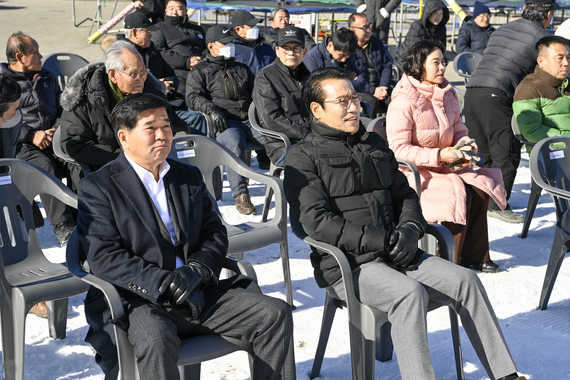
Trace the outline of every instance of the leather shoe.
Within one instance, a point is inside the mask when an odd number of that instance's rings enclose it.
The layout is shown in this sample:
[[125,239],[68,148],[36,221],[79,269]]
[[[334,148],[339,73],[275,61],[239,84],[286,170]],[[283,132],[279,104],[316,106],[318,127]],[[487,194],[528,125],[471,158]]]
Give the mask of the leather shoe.
[[461,259],[460,261],[460,265],[466,268],[480,271],[484,273],[495,273],[499,272],[499,266],[491,260],[483,262],[475,262]]
[[33,314],[41,318],[47,318],[47,310],[45,302],[40,302],[32,307],[29,312],[29,314]]
[[250,215],[251,214],[256,215],[256,209],[254,205],[252,203],[250,199],[249,194],[245,193],[246,194],[242,194],[238,195],[235,199],[236,207],[240,214],[246,215]]

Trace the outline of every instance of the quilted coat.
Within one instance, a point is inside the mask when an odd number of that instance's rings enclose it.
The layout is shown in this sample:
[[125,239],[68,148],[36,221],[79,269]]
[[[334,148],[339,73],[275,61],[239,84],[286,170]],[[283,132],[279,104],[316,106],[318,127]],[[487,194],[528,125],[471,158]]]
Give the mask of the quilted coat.
[[[445,221],[466,225],[466,191],[464,182],[485,191],[503,210],[506,205],[506,193],[503,183],[500,170],[496,169],[467,167],[452,173],[446,165],[439,161],[439,153],[441,149],[455,145],[462,139],[468,138],[468,131],[462,121],[456,92],[446,79],[440,86],[422,84],[412,77],[404,75],[392,93],[392,98],[387,115],[387,137],[389,146],[394,152],[397,159],[413,162],[419,170],[422,183],[421,204],[424,216],[428,222]],[[411,173],[406,173],[411,181]]]

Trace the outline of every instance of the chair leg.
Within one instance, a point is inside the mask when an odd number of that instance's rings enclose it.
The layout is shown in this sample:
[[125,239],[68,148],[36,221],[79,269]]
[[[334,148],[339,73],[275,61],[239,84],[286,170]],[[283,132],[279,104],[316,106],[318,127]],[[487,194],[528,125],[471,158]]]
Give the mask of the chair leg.
[[[4,379],[9,380],[15,379],[15,374],[16,370],[15,366],[14,335],[14,321],[12,313],[12,297],[5,293],[0,298],[0,310],[1,316],[0,320],[2,336],[2,355]],[[6,291],[11,293],[11,288]]]
[[335,300],[327,293],[323,312],[323,316],[319,339],[315,356],[312,368],[310,375],[310,379],[312,379],[319,376],[330,333],[336,310],[338,307]]
[[359,314],[361,318],[352,317],[349,309],[349,323],[352,369],[353,379],[374,379],[375,375],[376,349],[378,331],[376,318],[370,309],[362,308]]
[[289,303],[294,310],[295,308],[293,299],[292,286],[290,266],[289,257],[288,247],[288,243],[286,238],[280,243],[281,251],[281,257],[283,268],[283,273],[286,293],[286,297],[287,303]]
[[386,362],[392,360],[393,354],[393,343],[391,337],[391,322],[384,322],[379,326],[378,331],[378,335],[376,338],[376,360],[382,362]]
[[64,339],[66,336],[66,329],[68,306],[68,298],[58,300],[50,301],[46,301],[48,320],[49,330],[50,336],[54,339]]
[[200,380],[201,364],[199,363],[197,364],[184,366],[180,366],[178,367],[180,375],[180,379],[183,380]]
[[542,191],[542,187],[541,189],[531,177],[531,194],[530,194],[526,213],[524,219],[522,231],[520,237],[523,239],[527,237],[528,232],[532,218],[534,214],[536,207]]
[[[15,287],[12,291],[13,300],[12,301],[13,337],[14,372],[13,380],[24,380],[25,344],[25,330],[27,314],[32,305],[27,305],[24,297],[20,290]],[[6,359],[3,360],[6,364]],[[6,380],[10,379],[8,376]]]
[[120,365],[116,364],[112,371],[105,375],[105,380],[117,380],[119,376],[119,366]]
[[547,268],[541,294],[538,308],[541,310],[546,310],[547,306],[555,281],[564,258],[569,249],[570,242],[569,237],[561,228],[556,227],[555,234]]
[[455,311],[452,307],[449,307],[449,311],[451,327],[452,337],[454,352],[456,367],[456,371],[458,380],[463,380],[465,379],[464,375],[461,344],[459,326],[458,317]]

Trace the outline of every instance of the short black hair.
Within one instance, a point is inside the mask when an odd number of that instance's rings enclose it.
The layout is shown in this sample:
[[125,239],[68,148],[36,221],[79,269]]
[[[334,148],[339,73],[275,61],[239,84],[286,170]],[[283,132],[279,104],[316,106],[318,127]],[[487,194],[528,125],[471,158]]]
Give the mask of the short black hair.
[[3,117],[3,114],[8,111],[10,103],[16,102],[21,96],[21,88],[19,84],[13,79],[4,73],[0,73],[0,117]]
[[355,12],[351,14],[348,19],[348,27],[350,28],[355,21],[356,21],[356,17],[362,17],[368,20],[367,16],[363,13],[361,13]]
[[410,49],[404,58],[403,69],[405,74],[414,78],[420,82],[424,74],[424,65],[428,57],[435,49],[439,49],[445,56],[445,51],[441,43],[427,40],[419,40]]
[[343,79],[350,80],[352,77],[352,73],[342,69],[333,67],[327,67],[318,69],[312,73],[302,89],[302,98],[307,110],[310,110],[311,103],[315,102],[324,107],[325,93],[322,84],[324,81],[334,79]]
[[134,129],[141,113],[147,110],[162,108],[166,109],[169,119],[172,119],[172,106],[164,99],[155,95],[146,93],[139,93],[137,94],[129,95],[118,103],[114,108],[111,114],[111,123],[116,135],[120,129],[130,131]]
[[543,37],[536,42],[535,48],[538,56],[539,55],[540,56],[543,51],[547,49],[552,45],[555,44],[560,44],[569,48],[569,40],[561,36],[552,35],[548,35],[544,37]]
[[17,53],[21,53],[27,56],[27,51],[29,46],[27,43],[26,39],[32,38],[20,31],[19,31],[12,34],[9,38],[7,42],[6,48],[6,52],[7,60],[9,64],[13,64],[17,62],[16,55]]
[[536,7],[525,5],[525,7],[522,12],[521,17],[529,21],[536,21],[541,22],[546,19],[548,15],[548,11],[542,11],[537,7]]
[[332,42],[334,50],[342,52],[342,53],[351,55],[355,53],[358,45],[358,41],[356,36],[353,31],[347,28],[341,28],[332,34],[330,38],[330,42]]

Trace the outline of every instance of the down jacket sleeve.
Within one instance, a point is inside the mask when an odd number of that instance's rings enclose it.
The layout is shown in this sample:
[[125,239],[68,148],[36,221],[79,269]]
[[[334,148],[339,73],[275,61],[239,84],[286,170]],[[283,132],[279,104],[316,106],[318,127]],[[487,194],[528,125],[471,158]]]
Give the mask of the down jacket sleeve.
[[209,97],[209,92],[207,88],[206,78],[203,72],[197,64],[190,72],[187,78],[186,89],[186,105],[192,110],[200,112],[207,113],[209,109],[216,105],[214,103]]

